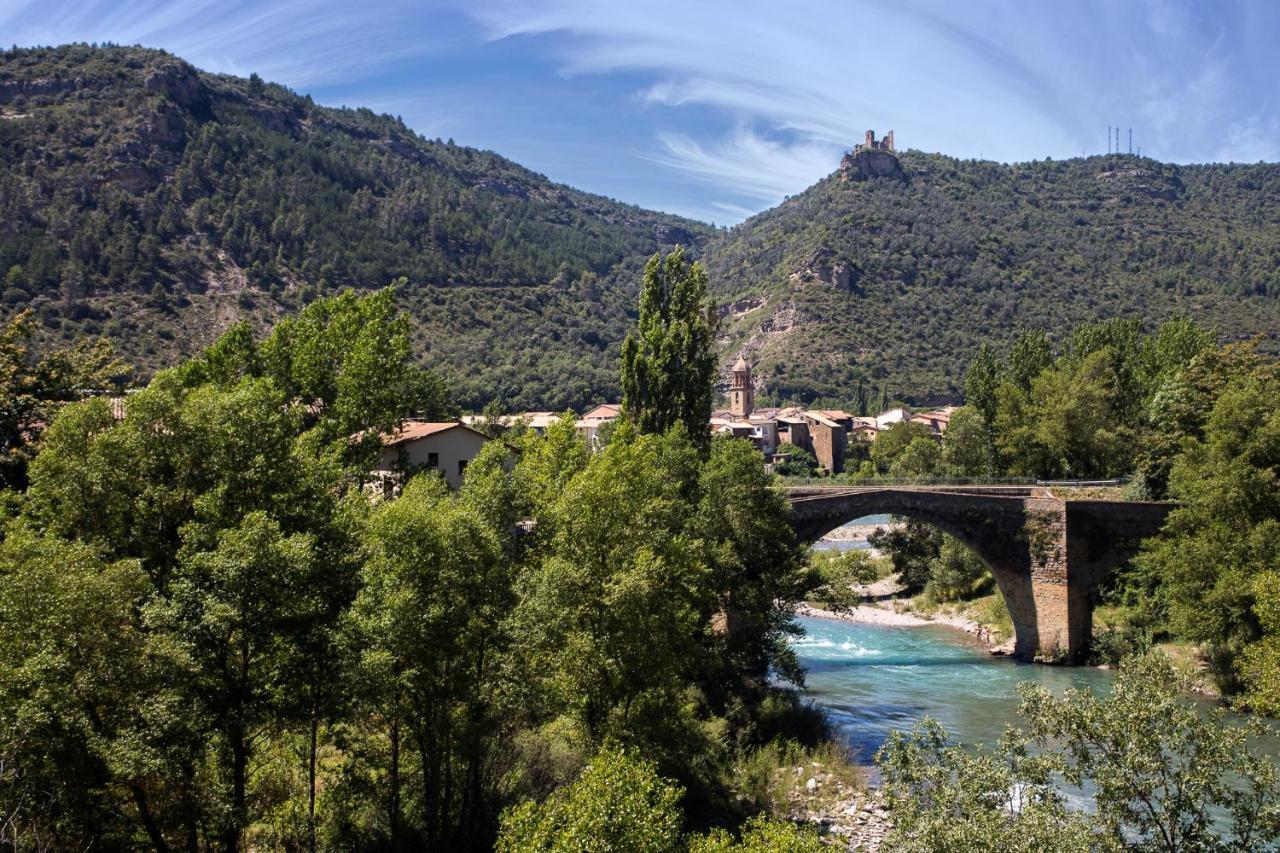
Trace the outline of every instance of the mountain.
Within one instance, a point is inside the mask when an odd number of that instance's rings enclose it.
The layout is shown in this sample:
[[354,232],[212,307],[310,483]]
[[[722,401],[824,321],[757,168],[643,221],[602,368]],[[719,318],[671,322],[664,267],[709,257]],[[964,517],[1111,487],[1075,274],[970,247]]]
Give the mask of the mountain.
[[426,362],[444,374],[464,406],[475,408],[494,398],[513,408],[558,409],[618,398],[618,347],[633,316],[643,261],[654,252],[685,244],[705,261],[722,308],[721,357],[726,366],[742,351],[753,360],[762,401],[874,405],[882,395],[923,403],[957,396],[968,363],[983,340],[1005,345],[1023,328],[1040,327],[1059,337],[1080,321],[1122,315],[1156,320],[1184,312],[1232,339],[1263,333],[1274,350],[1280,323],[1280,165],[1176,166],[1124,155],[1006,165],[913,152],[849,156],[830,177],[728,231],[573,190],[490,152],[419,137],[396,118],[361,109],[331,109],[263,80],[205,73],[160,50],[74,45],[0,52],[0,313],[35,312],[38,347],[53,347],[87,334],[107,334],[145,375],[199,349],[238,317],[263,327],[322,293],[395,284]]
[[713,232],[708,226],[567,188],[490,152],[420,138],[397,119],[362,109],[329,109],[274,84],[202,72],[164,52],[139,48],[73,46],[0,51],[0,303],[7,315],[29,307],[39,320],[38,346],[53,346],[86,334],[107,334],[144,375],[198,350],[240,316],[262,327],[320,294],[346,287],[377,288],[396,282],[401,301],[417,318],[417,346],[447,376],[464,405],[478,406],[496,395],[512,406],[560,408],[617,396],[617,351],[637,300],[639,273],[647,256],[678,243],[697,247]]
[[1155,322],[1174,314],[1186,314],[1230,339],[1263,334],[1274,351],[1280,329],[1280,167],[1274,164],[1176,166],[1126,154],[1007,165],[913,152],[885,156],[897,166],[869,169],[858,155],[847,155],[838,170],[802,193],[714,238],[704,250],[713,285],[724,304],[725,352],[746,351],[755,362],[763,400],[828,401],[857,405],[859,396],[874,403],[880,394],[921,402],[957,397],[968,364],[983,340],[1006,345],[1023,329],[1039,328],[1061,338],[1081,321],[1132,315]]

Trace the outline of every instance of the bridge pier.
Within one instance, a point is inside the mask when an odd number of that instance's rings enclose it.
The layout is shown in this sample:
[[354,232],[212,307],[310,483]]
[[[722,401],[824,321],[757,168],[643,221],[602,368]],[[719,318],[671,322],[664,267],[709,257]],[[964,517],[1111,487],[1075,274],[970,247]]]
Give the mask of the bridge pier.
[[801,538],[812,541],[847,521],[870,514],[889,513],[914,518],[938,527],[968,545],[991,569],[1014,626],[1015,657],[1062,663],[1083,662],[1092,636],[1092,612],[1094,592],[1114,568],[1135,554],[1142,539],[1157,534],[1173,505],[1155,503],[1060,500],[1043,489],[987,487],[896,487],[892,488],[791,489],[792,524]]

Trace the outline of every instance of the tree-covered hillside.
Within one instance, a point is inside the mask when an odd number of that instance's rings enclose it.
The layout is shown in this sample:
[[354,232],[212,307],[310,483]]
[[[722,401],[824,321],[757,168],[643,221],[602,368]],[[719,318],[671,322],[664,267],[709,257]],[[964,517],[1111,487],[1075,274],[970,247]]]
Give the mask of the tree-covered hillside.
[[1232,339],[1280,330],[1280,166],[1172,166],[1126,155],[1006,166],[910,152],[902,155],[900,176],[862,180],[854,161],[793,198],[727,232],[565,188],[492,153],[420,138],[397,119],[361,109],[329,109],[268,82],[202,73],[163,51],[81,46],[0,51],[0,314],[34,309],[37,350],[48,352],[86,335],[106,334],[145,376],[198,350],[239,317],[264,327],[321,295],[346,287],[373,289],[392,283],[414,322],[414,346],[470,409],[495,399],[512,408],[564,408],[620,397],[616,364],[646,258],[663,247],[684,243],[705,261],[724,314],[718,353],[723,366],[745,348],[763,385],[761,400],[874,405],[886,396],[916,401],[958,395],[965,369],[984,340],[1002,349],[1020,329],[1041,328],[1058,340],[1079,322],[1123,315],[1155,322],[1182,313]]
[[0,276],[6,313],[31,306],[40,320],[39,342],[45,349],[86,334],[107,334],[146,373],[196,351],[239,316],[265,323],[339,287],[378,288],[402,278],[400,300],[418,318],[417,345],[451,381],[463,403],[478,404],[495,394],[516,405],[566,406],[617,394],[616,358],[645,258],[665,245],[701,243],[710,228],[563,187],[492,153],[418,137],[398,119],[364,110],[330,109],[254,77],[243,79],[200,72],[167,53],[147,49],[77,46],[0,52]]
[[1129,155],[1005,165],[910,152],[900,155],[901,176],[863,179],[853,159],[811,188],[714,239],[706,251],[713,287],[722,299],[737,301],[729,316],[727,349],[744,346],[755,355],[767,397],[808,401],[820,396],[855,402],[860,379],[870,400],[883,391],[908,399],[959,394],[966,367],[984,340],[1003,349],[1021,329],[1042,329],[1059,341],[1082,321],[1123,315],[1155,322],[1182,313],[1232,339],[1264,332],[1273,342],[1280,329],[1280,165],[1175,166]]

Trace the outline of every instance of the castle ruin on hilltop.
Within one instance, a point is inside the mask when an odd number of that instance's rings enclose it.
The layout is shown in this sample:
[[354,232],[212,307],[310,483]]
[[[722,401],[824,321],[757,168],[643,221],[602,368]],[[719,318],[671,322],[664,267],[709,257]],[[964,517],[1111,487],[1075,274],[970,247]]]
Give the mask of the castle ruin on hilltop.
[[895,151],[894,144],[894,134],[891,129],[881,141],[876,141],[874,130],[866,130],[864,143],[855,145],[853,154],[857,154],[862,152],[881,151],[892,153]]
[[906,177],[896,156],[893,130],[888,131],[882,140],[876,141],[874,130],[867,130],[863,143],[855,145],[852,150],[842,158],[840,169],[842,176],[845,180],[860,181],[870,178],[893,178],[905,181]]

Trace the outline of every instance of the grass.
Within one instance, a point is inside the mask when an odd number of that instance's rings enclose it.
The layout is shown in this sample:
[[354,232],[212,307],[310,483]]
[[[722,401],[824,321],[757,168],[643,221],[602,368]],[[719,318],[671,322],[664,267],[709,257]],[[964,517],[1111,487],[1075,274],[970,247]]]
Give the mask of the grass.
[[[735,762],[731,772],[730,787],[738,797],[755,809],[777,817],[824,813],[865,793],[867,788],[865,774],[852,760],[845,746],[830,739],[810,748],[793,741],[775,740],[757,749]],[[810,780],[815,781],[811,791],[809,784]]]

